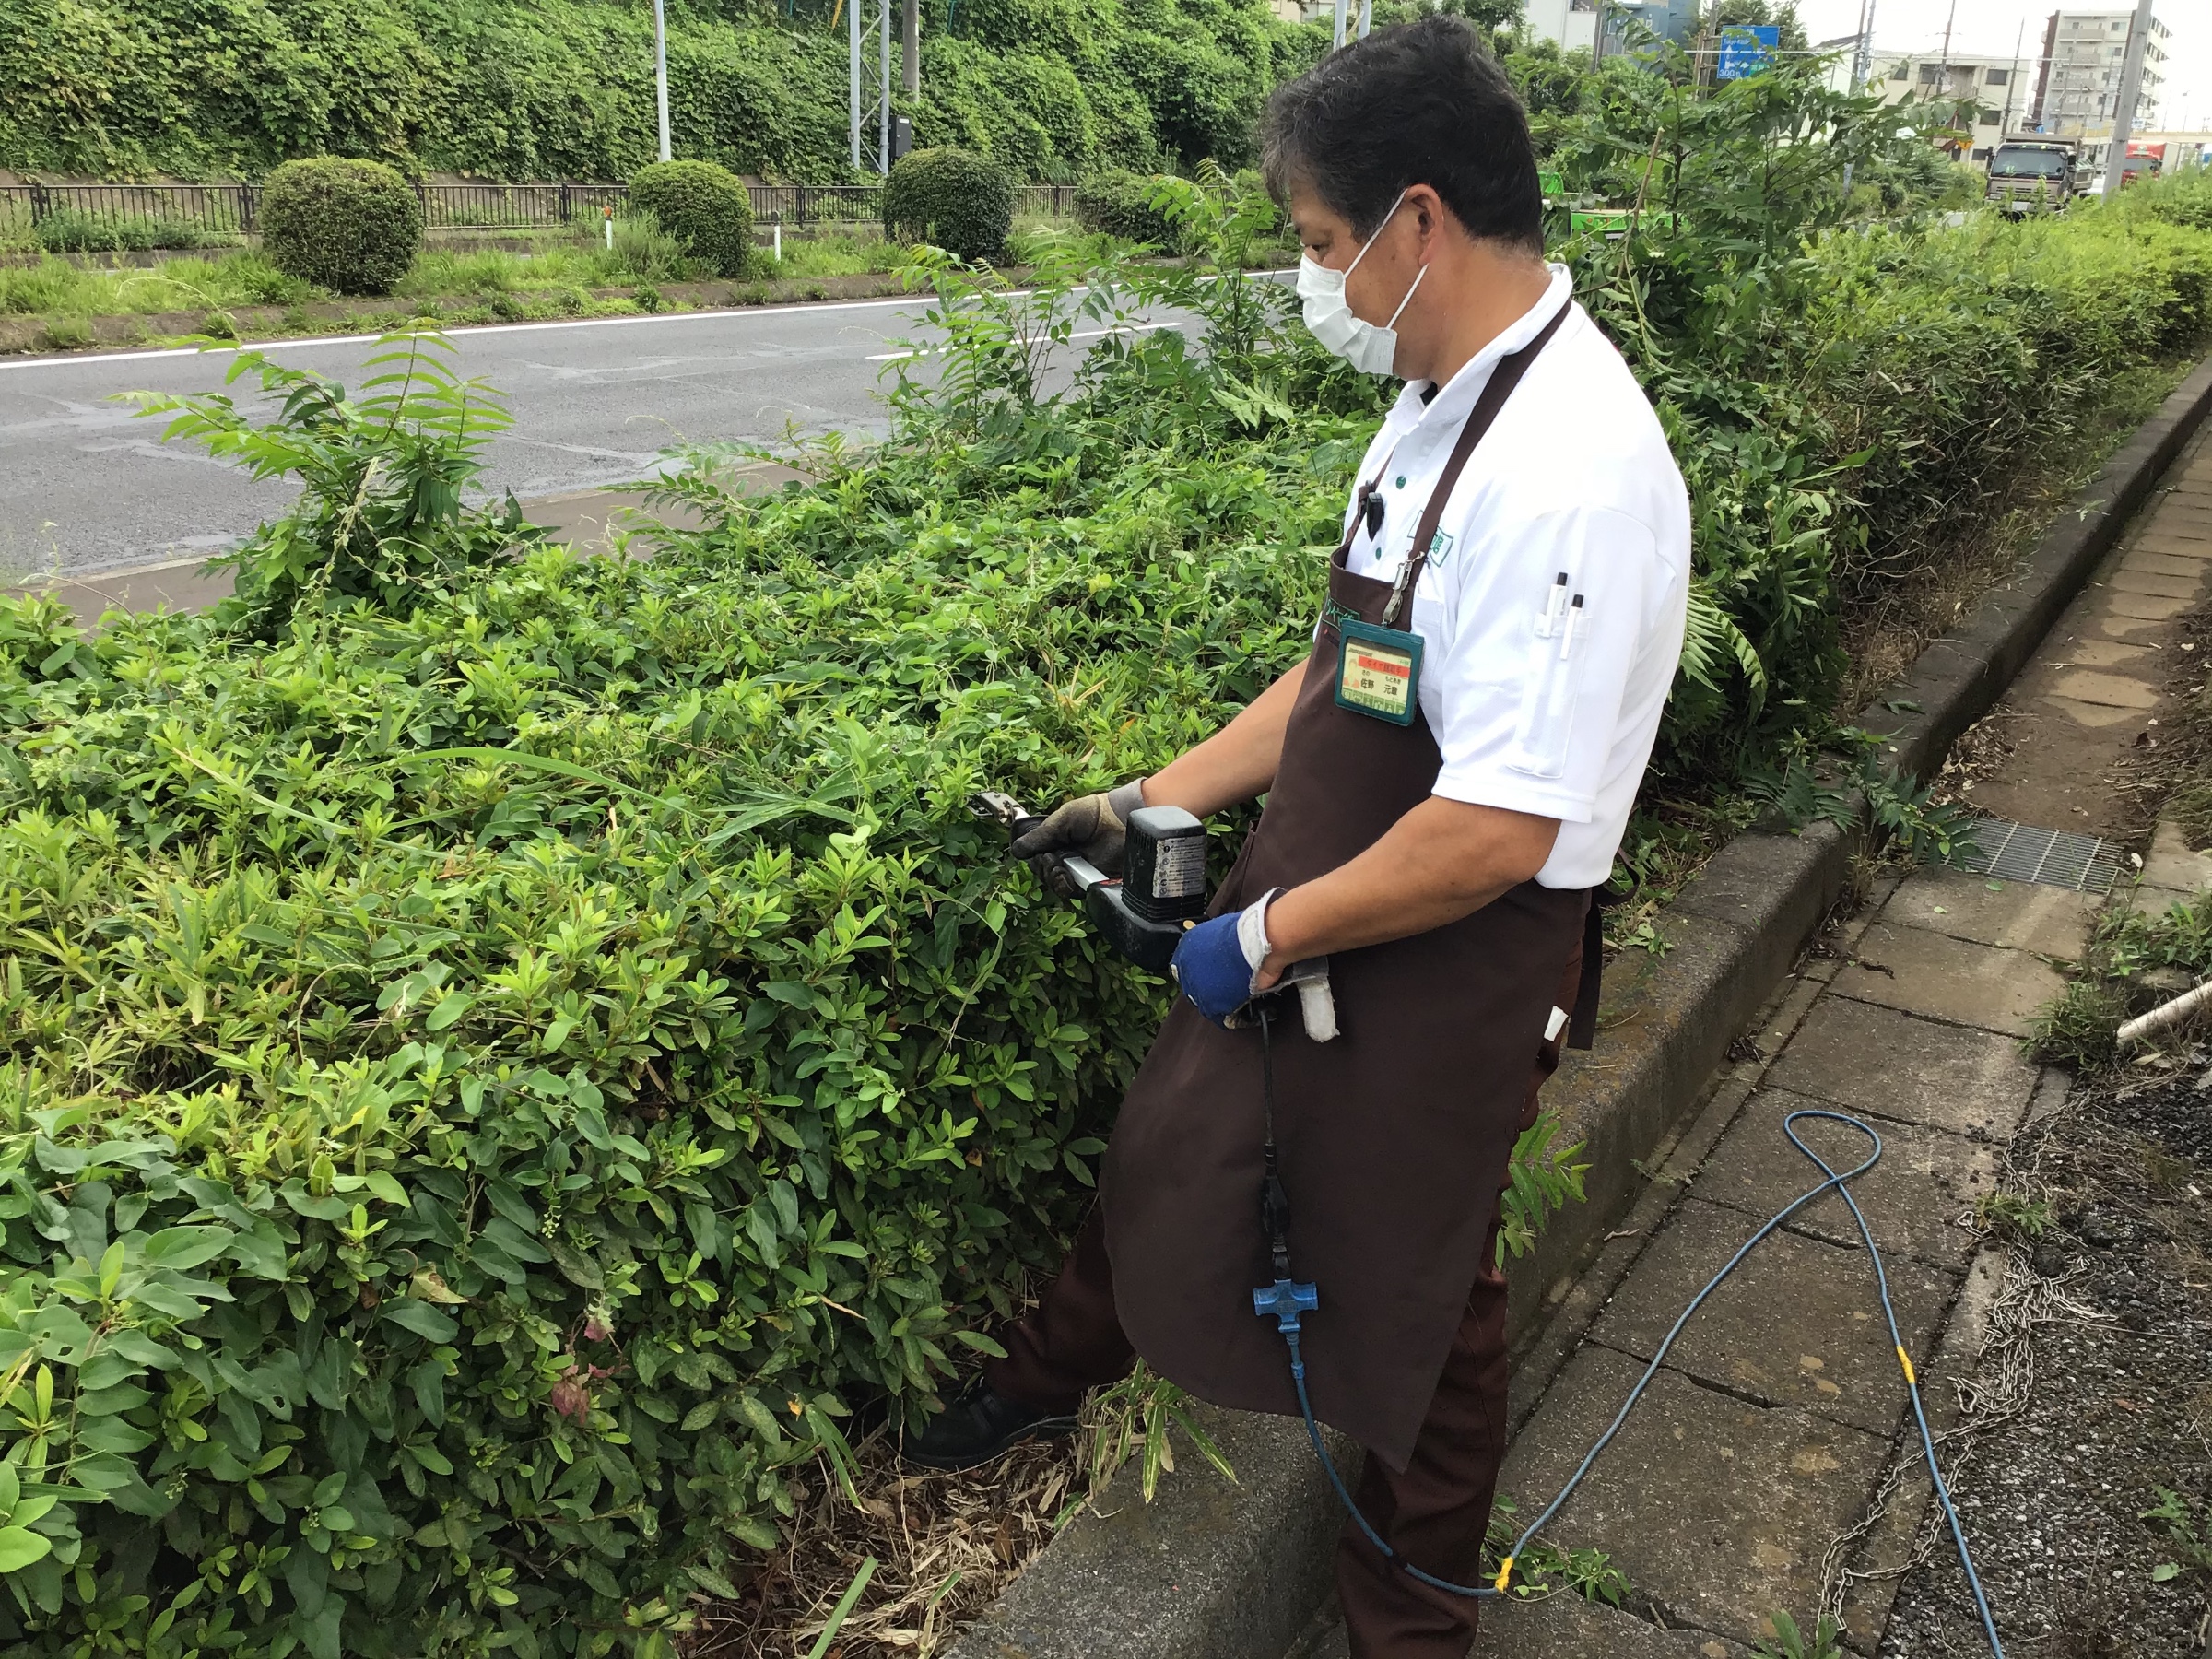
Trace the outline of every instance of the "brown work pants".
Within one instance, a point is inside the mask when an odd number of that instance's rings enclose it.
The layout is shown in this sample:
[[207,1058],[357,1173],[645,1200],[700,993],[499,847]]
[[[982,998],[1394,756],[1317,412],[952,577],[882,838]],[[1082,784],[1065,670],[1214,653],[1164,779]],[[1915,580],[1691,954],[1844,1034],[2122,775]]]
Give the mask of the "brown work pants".
[[[1399,1558],[1459,1584],[1481,1583],[1481,1552],[1506,1440],[1509,1373],[1506,1346],[1507,1289],[1493,1264],[1498,1217],[1494,1209],[1491,1237],[1406,1470],[1397,1474],[1371,1454],[1355,1495],[1361,1512]],[[1040,1408],[1073,1412],[1088,1389],[1126,1375],[1136,1358],[1116,1315],[1103,1210],[1095,1206],[1064,1267],[1037,1307],[1000,1337],[1007,1355],[985,1367],[991,1386],[1006,1397]],[[1464,1659],[1474,1642],[1479,1603],[1425,1586],[1382,1558],[1347,1517],[1337,1548],[1334,1575],[1354,1659]],[[1535,1123],[1539,1086],[1558,1065],[1559,1048],[1547,1042],[1539,1055],[1519,1126]],[[1579,950],[1564,982],[1571,992],[1579,973]]]

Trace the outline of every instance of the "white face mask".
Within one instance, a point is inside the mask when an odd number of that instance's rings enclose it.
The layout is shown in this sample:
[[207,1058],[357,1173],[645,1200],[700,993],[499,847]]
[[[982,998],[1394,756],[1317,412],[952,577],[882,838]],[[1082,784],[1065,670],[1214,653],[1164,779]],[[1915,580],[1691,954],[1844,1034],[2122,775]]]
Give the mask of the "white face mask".
[[1387,324],[1379,326],[1357,317],[1350,310],[1345,292],[1347,278],[1390,222],[1405,197],[1402,192],[1376,230],[1345,271],[1329,270],[1302,253],[1296,288],[1301,300],[1304,321],[1318,343],[1363,372],[1387,374],[1394,370],[1397,341],[1394,324],[1418,288],[1428,267],[1424,265]]

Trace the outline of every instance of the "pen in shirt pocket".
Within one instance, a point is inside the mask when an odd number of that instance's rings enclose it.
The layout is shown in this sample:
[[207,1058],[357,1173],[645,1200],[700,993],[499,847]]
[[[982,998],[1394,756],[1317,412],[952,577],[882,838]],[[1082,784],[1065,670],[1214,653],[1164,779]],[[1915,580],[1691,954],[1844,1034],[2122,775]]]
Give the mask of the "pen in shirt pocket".
[[1559,624],[1568,598],[1569,573],[1565,571],[1559,571],[1547,594],[1537,624],[1538,638],[1550,639]]
[[1572,597],[1562,629],[1559,656],[1562,662],[1570,657],[1579,629],[1580,619],[1583,614],[1584,595],[1577,592]]

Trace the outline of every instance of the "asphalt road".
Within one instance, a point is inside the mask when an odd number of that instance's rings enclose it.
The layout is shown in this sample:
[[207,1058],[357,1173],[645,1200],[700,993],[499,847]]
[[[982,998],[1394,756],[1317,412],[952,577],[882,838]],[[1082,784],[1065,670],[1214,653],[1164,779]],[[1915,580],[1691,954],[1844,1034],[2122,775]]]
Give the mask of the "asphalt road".
[[[786,430],[880,433],[886,422],[876,397],[899,339],[919,336],[920,301],[906,299],[662,316],[456,329],[458,371],[483,377],[508,395],[515,424],[493,444],[487,485],[525,499],[641,478],[663,467],[662,452],[675,442],[780,439]],[[220,389],[229,352],[128,353],[0,360],[0,583],[38,572],[111,570],[218,550],[288,503],[295,490],[282,480],[260,483],[186,445],[160,443],[161,418],[140,417],[113,396],[135,388],[187,394]],[[355,382],[374,342],[369,337],[265,344],[275,359]]]

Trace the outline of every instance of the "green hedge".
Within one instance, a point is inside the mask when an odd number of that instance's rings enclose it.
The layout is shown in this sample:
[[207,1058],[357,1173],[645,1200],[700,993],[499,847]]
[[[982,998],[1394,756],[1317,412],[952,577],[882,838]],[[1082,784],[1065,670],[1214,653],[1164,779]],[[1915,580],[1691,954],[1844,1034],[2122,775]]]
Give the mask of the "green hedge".
[[265,258],[279,270],[342,294],[385,294],[406,274],[422,242],[424,215],[413,187],[394,170],[379,162],[327,157],[286,162],[266,179],[254,222]]
[[[307,500],[246,549],[244,595],[215,618],[132,617],[88,639],[49,601],[0,604],[0,875],[11,900],[0,1101],[0,1447],[20,1461],[46,1553],[10,1574],[0,1626],[11,1652],[59,1656],[98,1621],[131,1652],[346,1654],[669,1652],[662,1637],[695,1593],[727,1593],[730,1552],[768,1547],[857,1403],[926,1399],[1078,1218],[1109,1115],[1161,1010],[1162,986],[1120,968],[962,806],[990,783],[1040,799],[1155,764],[1204,732],[1300,648],[1314,573],[1297,547],[1326,528],[1334,490],[1268,453],[1144,462],[1086,537],[1018,499],[921,536],[918,487],[855,470],[644,563],[535,551],[495,518],[415,512],[418,478],[445,475],[458,389],[424,362],[412,420],[333,409],[296,374],[274,380],[318,438]],[[394,585],[303,577],[313,549],[392,563]],[[364,492],[385,516],[358,547],[339,506]],[[15,1422],[49,1394],[60,1417],[34,1441]],[[1105,746],[1071,741],[1071,721],[1113,720]],[[265,1591],[235,1588],[257,1558]]]
[[744,183],[727,170],[712,162],[688,159],[655,163],[640,170],[629,182],[629,204],[653,217],[660,228],[675,238],[685,253],[724,277],[746,276],[756,265],[752,238],[754,222],[749,194]]
[[1092,175],[1078,186],[1075,195],[1076,216],[1085,229],[1146,244],[1171,253],[1181,251],[1182,234],[1164,211],[1154,205],[1155,177],[1121,169]]
[[[112,176],[255,177],[286,159],[329,152],[395,160],[421,169],[519,180],[626,178],[656,157],[653,10],[623,0],[361,0],[342,8],[291,0],[0,0],[0,167]],[[955,146],[994,155],[1025,181],[1071,181],[1096,167],[1249,160],[1253,129],[1268,88],[1326,49],[1326,24],[1284,24],[1258,0],[1165,0],[1086,10],[994,0],[979,8],[924,4],[923,97],[900,103],[922,146]],[[666,18],[675,152],[771,178],[823,182],[853,178],[847,149],[845,31],[830,0],[797,0],[795,12],[778,6],[674,8]]]
[[1012,223],[1015,181],[1007,171],[991,159],[958,149],[930,148],[913,150],[895,163],[883,188],[883,214],[888,232],[895,238],[932,243],[968,262],[1000,259]]

